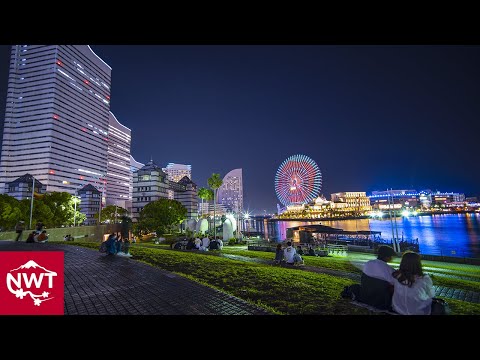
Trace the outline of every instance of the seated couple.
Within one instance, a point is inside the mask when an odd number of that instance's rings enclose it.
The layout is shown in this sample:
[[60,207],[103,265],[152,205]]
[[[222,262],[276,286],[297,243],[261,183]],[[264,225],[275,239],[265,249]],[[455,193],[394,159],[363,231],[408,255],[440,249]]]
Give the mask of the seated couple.
[[405,252],[402,257],[400,265],[397,271],[388,264],[396,254],[392,247],[381,245],[378,250],[378,255],[377,259],[369,261],[365,264],[361,278],[361,286],[354,291],[356,300],[383,310],[392,310],[398,314],[407,315],[431,315],[434,308],[433,314],[437,313],[437,299],[434,298],[435,293],[432,281],[428,274],[423,273],[420,254],[412,252]]
[[43,232],[36,231],[32,231],[34,232],[30,233],[26,241],[28,243],[32,243],[36,242],[40,243],[44,243],[48,242],[48,236],[46,230],[41,231]]
[[304,262],[302,258],[297,252],[295,248],[292,245],[290,241],[287,242],[287,246],[283,251],[281,244],[278,244],[276,250],[275,262],[276,264],[280,264],[284,259],[286,263],[286,264],[293,265],[304,265]]

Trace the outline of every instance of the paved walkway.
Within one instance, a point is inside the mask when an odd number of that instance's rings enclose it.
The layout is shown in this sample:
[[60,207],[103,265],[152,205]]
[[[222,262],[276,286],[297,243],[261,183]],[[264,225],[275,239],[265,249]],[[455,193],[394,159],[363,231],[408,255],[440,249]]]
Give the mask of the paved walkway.
[[233,296],[221,292],[169,272],[131,259],[113,256],[107,256],[94,250],[70,245],[52,244],[28,244],[24,242],[0,241],[0,251],[63,251],[65,255],[65,315],[266,315],[268,312]]

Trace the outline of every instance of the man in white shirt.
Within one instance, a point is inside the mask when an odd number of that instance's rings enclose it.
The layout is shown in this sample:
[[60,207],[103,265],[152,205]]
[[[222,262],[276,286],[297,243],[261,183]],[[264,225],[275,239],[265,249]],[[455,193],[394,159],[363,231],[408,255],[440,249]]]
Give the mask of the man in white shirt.
[[368,276],[387,281],[388,282],[393,285],[394,281],[392,274],[395,270],[395,269],[386,263],[392,261],[392,259],[396,254],[394,250],[389,246],[382,245],[378,248],[378,252],[377,259],[371,260],[367,262],[364,266],[363,271]]
[[210,244],[210,240],[206,235],[202,240],[202,246],[204,249],[208,249]]
[[395,270],[388,264],[396,254],[393,248],[389,246],[383,245],[378,248],[377,259],[368,261],[364,266],[361,278],[361,284],[360,293],[358,297],[359,301],[370,305],[380,309],[390,309],[393,292],[393,284],[395,280],[392,274]]
[[294,257],[296,253],[296,251],[294,247],[292,247],[292,245],[290,241],[287,242],[287,246],[284,250],[284,257],[287,264],[293,265],[294,263]]

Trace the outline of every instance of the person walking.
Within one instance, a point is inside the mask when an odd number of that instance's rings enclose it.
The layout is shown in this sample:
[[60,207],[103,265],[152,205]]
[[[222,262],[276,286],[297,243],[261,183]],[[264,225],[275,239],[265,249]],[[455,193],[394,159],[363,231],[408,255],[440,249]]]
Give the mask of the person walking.
[[16,226],[15,228],[17,235],[15,241],[17,241],[21,240],[22,234],[25,228],[24,223],[24,221],[19,221]]

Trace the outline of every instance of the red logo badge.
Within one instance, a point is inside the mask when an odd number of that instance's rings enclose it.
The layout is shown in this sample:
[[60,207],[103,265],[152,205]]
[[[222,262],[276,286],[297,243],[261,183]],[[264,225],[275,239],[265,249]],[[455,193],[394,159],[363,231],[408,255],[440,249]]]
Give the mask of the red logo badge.
[[64,253],[55,251],[35,252],[37,251],[6,251],[0,253],[0,315],[64,315]]

